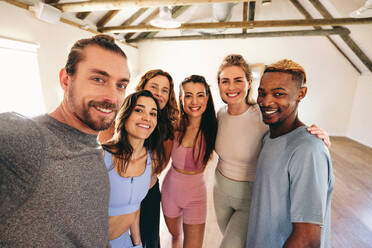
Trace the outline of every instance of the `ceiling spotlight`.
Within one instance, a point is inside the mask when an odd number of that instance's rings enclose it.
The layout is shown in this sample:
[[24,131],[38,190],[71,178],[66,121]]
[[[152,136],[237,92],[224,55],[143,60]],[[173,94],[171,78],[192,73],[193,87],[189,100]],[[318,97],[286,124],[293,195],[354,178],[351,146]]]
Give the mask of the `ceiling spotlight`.
[[159,16],[151,21],[150,24],[151,25],[155,27],[164,28],[176,28],[181,26],[181,23],[172,18],[171,9],[171,7],[160,7],[160,9]]
[[354,18],[361,18],[368,17],[372,17],[372,0],[367,0],[369,1],[366,1],[365,5],[358,9],[350,13],[350,16]]
[[269,5],[271,4],[271,0],[262,0],[261,4],[264,6]]

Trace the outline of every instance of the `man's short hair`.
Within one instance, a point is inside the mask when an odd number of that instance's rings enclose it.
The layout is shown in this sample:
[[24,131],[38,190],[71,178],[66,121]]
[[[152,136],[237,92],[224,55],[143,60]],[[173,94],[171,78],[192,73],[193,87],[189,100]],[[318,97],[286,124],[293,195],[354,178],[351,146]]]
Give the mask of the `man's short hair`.
[[299,87],[303,87],[306,82],[306,75],[305,71],[303,67],[297,63],[291,60],[285,59],[284,59],[270,65],[266,67],[264,73],[269,72],[280,72],[287,73],[292,75],[292,80],[296,81],[297,82]]
[[70,51],[68,57],[65,67],[66,71],[69,75],[74,75],[76,72],[76,65],[81,61],[84,59],[84,56],[83,49],[89,45],[95,45],[107,50],[115,53],[122,56],[126,59],[127,57],[123,50],[116,44],[115,45],[115,40],[111,36],[105,35],[97,35],[90,38],[78,40],[73,46]]

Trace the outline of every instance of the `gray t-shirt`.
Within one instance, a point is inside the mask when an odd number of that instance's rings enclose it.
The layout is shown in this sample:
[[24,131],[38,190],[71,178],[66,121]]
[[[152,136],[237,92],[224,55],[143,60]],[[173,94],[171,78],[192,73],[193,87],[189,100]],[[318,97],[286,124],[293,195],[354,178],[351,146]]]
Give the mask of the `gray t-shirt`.
[[14,113],[0,114],[0,247],[106,247],[108,243],[108,217],[109,179],[103,160],[100,146],[97,142],[96,136],[87,134],[62,123],[47,115],[29,119]]
[[331,197],[334,185],[334,179],[329,151],[321,140],[312,135],[302,126],[282,136],[273,139],[269,138],[269,132],[264,136],[263,147],[259,156],[251,206],[246,247],[250,248],[275,247],[281,248],[292,232],[292,223],[311,223],[320,225],[322,230],[321,239],[321,247],[330,247],[330,215]]

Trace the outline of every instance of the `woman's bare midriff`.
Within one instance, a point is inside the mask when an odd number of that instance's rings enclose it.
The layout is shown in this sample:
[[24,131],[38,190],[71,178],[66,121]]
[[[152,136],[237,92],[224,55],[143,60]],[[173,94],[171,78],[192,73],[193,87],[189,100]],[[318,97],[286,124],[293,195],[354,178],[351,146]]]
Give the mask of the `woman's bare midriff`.
[[117,238],[127,231],[133,223],[138,212],[138,211],[128,214],[121,215],[115,216],[109,216],[109,239],[111,240]]

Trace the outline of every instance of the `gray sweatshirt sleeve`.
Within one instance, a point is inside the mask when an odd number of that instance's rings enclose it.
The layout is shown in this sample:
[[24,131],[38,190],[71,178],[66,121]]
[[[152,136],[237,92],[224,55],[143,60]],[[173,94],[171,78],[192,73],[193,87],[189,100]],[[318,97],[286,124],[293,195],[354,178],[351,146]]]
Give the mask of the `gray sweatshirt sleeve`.
[[9,212],[15,210],[23,204],[32,193],[37,179],[42,160],[43,143],[42,136],[35,122],[30,119],[14,113],[0,114],[0,219],[4,218]]

